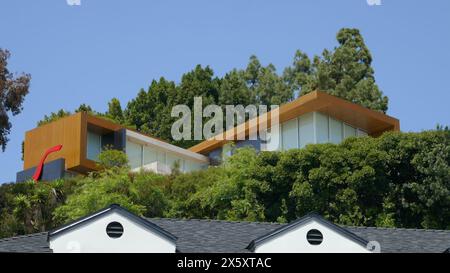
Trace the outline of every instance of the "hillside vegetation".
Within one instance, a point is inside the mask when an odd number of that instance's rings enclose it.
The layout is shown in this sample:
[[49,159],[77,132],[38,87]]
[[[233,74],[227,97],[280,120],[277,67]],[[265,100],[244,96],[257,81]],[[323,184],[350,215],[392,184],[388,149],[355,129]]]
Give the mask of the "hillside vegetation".
[[108,162],[106,170],[84,177],[79,177],[51,182],[4,184],[0,186],[0,237],[43,231],[100,209],[112,203],[117,203],[140,215],[148,217],[204,218],[215,219],[288,222],[313,211],[338,224],[390,227],[450,229],[450,132],[443,129],[418,133],[387,133],[378,138],[365,137],[347,139],[341,144],[318,144],[283,152],[262,152],[258,154],[250,148],[240,149],[221,166],[186,174],[175,171],[170,177],[151,173],[130,173],[117,154],[102,157]]

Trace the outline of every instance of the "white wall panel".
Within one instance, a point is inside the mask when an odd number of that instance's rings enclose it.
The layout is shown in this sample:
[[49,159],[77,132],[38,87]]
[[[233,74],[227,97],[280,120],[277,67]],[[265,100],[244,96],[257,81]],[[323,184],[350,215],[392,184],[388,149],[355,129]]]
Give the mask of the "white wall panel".
[[293,149],[294,148],[298,148],[299,146],[299,142],[298,144],[299,139],[298,132],[298,121],[295,117],[295,119],[293,119],[283,123],[281,127],[282,129],[282,144],[283,150]]

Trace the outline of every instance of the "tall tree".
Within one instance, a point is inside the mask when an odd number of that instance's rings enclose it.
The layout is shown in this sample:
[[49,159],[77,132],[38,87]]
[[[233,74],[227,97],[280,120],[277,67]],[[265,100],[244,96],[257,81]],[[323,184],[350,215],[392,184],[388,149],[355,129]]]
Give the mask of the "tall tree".
[[9,141],[8,136],[12,127],[8,114],[9,112],[14,116],[18,114],[23,110],[22,106],[25,96],[28,94],[31,77],[29,74],[23,74],[16,76],[8,70],[7,66],[10,53],[8,50],[4,50],[0,48],[0,145],[3,151],[5,150],[7,142]]
[[267,67],[262,66],[260,62],[256,56],[252,55],[244,72],[244,77],[250,90],[258,104],[268,105],[272,105],[274,104],[279,105],[290,101],[293,97],[292,91],[282,78],[277,73],[274,65],[270,63]]
[[183,74],[179,87],[179,91],[177,92],[176,103],[179,104],[185,104],[192,108],[194,101],[194,97],[202,96],[204,106],[205,105],[218,103],[219,93],[218,88],[221,80],[214,76],[213,70],[207,65],[204,69],[201,65],[197,65],[193,70]]
[[379,111],[386,112],[388,107],[388,98],[384,95],[375,82],[374,71],[372,67],[372,56],[361,35],[358,29],[343,28],[338,32],[336,37],[339,45],[331,51],[325,49],[320,57],[315,55],[312,62],[302,51],[297,51],[292,66],[285,69],[284,74],[285,81],[288,82],[293,90],[301,95],[308,93],[315,90],[321,90],[369,108]]
[[147,92],[143,89],[140,90],[136,98],[131,100],[128,104],[123,114],[125,123],[135,125],[136,129],[142,132],[147,133],[165,140],[170,140],[170,130],[171,122],[170,111],[176,97],[176,87],[174,82],[168,81],[162,77],[159,81],[153,80]]
[[219,104],[223,106],[224,105],[232,105],[241,104],[243,105],[256,104],[256,97],[247,85],[245,78],[245,72],[241,70],[234,69],[226,74],[222,79],[219,90]]
[[106,112],[106,116],[110,118],[119,122],[122,122],[123,120],[123,113],[122,108],[120,102],[117,98],[112,98],[110,102],[108,102],[108,111]]
[[174,105],[183,104],[193,109],[194,97],[198,96],[202,97],[203,105],[214,104],[218,103],[219,91],[219,79],[215,77],[212,69],[208,67],[203,68],[198,64],[195,69],[184,74],[178,87],[174,82],[161,78],[157,81],[153,80],[147,92],[141,89],[136,98],[129,102],[124,112],[124,116],[126,123],[135,125],[137,130],[176,144],[183,147],[187,147],[197,143],[199,141],[184,141],[174,142],[171,135],[171,125],[177,119],[171,117],[171,110]]
[[152,135],[166,140],[171,142],[171,126],[173,122],[170,113],[172,107],[177,104],[174,100],[176,96],[177,89],[175,83],[171,81],[167,81],[165,78],[160,78],[159,82],[153,81],[149,89],[148,94],[148,101],[152,108],[150,119],[146,121],[145,127],[142,128],[144,132],[147,132]]

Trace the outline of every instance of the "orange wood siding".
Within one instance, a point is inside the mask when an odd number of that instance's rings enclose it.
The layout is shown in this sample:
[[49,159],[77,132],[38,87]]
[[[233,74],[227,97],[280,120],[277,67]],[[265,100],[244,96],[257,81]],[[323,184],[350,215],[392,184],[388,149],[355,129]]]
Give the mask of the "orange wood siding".
[[54,122],[41,126],[29,131],[25,134],[24,157],[24,170],[38,165],[41,158],[45,151],[49,148],[59,144],[63,144],[63,148],[57,152],[49,155],[46,162],[60,158],[65,158],[66,169],[70,169],[79,165],[81,160],[82,142],[84,142],[84,148],[86,143],[86,131],[82,129],[82,123],[83,117],[82,112],[74,115],[62,118]]
[[99,169],[96,162],[91,160],[87,159],[87,133],[88,129],[100,134],[110,133],[125,128],[125,127],[105,119],[93,116],[83,112],[75,114],[36,128],[25,133],[24,156],[24,170],[38,165],[45,151],[49,148],[59,144],[63,145],[62,150],[49,155],[46,161],[47,162],[60,158],[65,158],[66,169],[80,173],[85,173]]

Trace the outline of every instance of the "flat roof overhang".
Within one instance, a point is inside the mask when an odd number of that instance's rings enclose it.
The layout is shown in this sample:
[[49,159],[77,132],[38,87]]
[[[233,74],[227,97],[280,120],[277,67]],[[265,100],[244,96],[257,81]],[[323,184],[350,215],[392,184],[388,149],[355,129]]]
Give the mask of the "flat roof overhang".
[[[387,131],[399,131],[400,127],[399,120],[380,112],[369,109],[359,105],[326,93],[321,91],[315,91],[302,96],[295,100],[286,104],[280,106],[277,111],[279,111],[279,124],[310,112],[319,112],[331,116],[331,117],[363,130],[367,132],[370,136],[378,136]],[[230,142],[230,136],[237,141],[237,126],[223,133],[222,139],[211,138],[189,148],[190,151],[205,154]],[[259,117],[251,120],[240,126],[245,126],[245,135],[247,138],[249,131],[259,128],[260,124],[265,121],[260,117],[267,118],[267,127],[270,127],[271,121],[271,111]],[[224,135],[229,136],[225,139]]]
[[[155,137],[147,135],[137,131],[115,123],[106,119],[93,116],[83,112],[86,122],[86,128],[100,134],[104,134],[114,132],[120,130],[126,130],[126,137],[145,145],[150,145],[161,150],[174,153],[184,158],[196,161],[200,163],[209,163],[209,159],[201,154],[190,151],[168,143]],[[86,158],[86,148],[87,143],[82,143],[82,153],[81,164],[70,169],[82,173],[86,173],[90,171],[96,171],[100,169],[97,162]],[[82,141],[87,141],[85,136]]]

